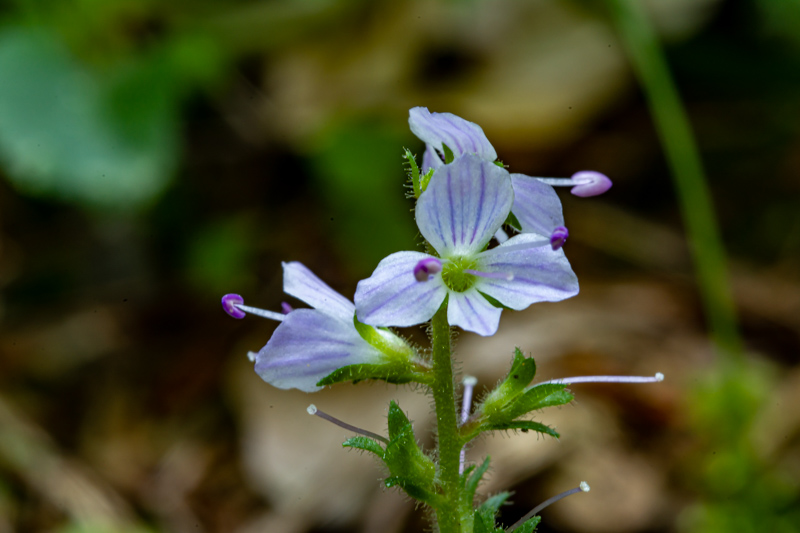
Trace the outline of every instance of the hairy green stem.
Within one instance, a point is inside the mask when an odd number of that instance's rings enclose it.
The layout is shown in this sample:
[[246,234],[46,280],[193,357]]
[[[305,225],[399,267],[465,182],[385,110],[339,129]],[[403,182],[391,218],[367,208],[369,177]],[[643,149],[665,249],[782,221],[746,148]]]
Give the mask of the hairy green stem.
[[438,476],[443,490],[444,502],[436,511],[438,525],[440,533],[461,533],[461,528],[458,509],[460,491],[459,464],[461,441],[458,430],[452,361],[450,328],[447,318],[447,303],[445,302],[431,320],[431,337],[433,356],[433,392],[437,422],[438,444]]
[[743,352],[742,342],[738,331],[735,307],[729,283],[724,249],[717,224],[710,192],[706,182],[700,157],[689,122],[656,34],[640,0],[607,0],[612,18],[626,47],[636,74],[644,90],[653,119],[670,167],[679,199],[711,337],[721,354],[729,361],[740,360]]

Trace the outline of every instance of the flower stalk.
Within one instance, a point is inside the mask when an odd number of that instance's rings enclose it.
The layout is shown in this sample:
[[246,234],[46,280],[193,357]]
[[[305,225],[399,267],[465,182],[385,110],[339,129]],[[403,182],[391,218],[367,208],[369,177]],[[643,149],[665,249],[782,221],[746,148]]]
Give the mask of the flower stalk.
[[431,321],[431,333],[434,382],[432,386],[437,424],[438,448],[438,476],[444,496],[442,505],[436,510],[438,526],[441,533],[458,533],[462,531],[458,510],[459,495],[459,463],[461,444],[458,427],[452,359],[450,326],[447,317],[447,303],[446,301],[434,315]]

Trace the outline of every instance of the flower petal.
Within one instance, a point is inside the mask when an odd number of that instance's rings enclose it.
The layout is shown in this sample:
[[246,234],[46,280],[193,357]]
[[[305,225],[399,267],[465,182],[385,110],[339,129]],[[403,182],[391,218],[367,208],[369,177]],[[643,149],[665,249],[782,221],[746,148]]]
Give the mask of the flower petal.
[[446,144],[456,157],[466,154],[477,154],[480,158],[491,162],[497,159],[497,153],[486,137],[481,127],[476,124],[449,113],[430,113],[426,107],[414,107],[409,112],[409,123],[411,131],[424,142],[432,145],[438,150],[442,151],[442,144]]
[[462,293],[450,292],[448,307],[448,322],[452,325],[458,326],[467,331],[471,331],[483,336],[493,335],[497,331],[502,310],[492,305],[474,288]]
[[407,251],[395,253],[382,260],[377,267],[370,278],[360,281],[356,289],[355,298],[358,321],[375,326],[388,326],[405,327],[423,323],[430,319],[440,306],[448,292],[439,273],[428,281],[420,282],[414,277],[414,269],[418,262],[431,256],[423,253]]
[[295,388],[307,392],[312,392],[322,389],[315,384],[337,369],[348,365],[383,362],[384,358],[382,354],[363,340],[354,328],[352,321],[345,321],[320,311],[311,309],[300,309],[291,312],[275,331],[266,346],[259,351],[255,360],[255,371],[265,381],[278,388],[284,389]]
[[510,174],[514,191],[514,202],[512,211],[520,223],[522,232],[527,233],[536,233],[540,235],[549,237],[554,229],[559,226],[564,226],[564,220],[560,200],[553,187],[534,178],[521,174]]
[[503,168],[472,155],[458,157],[454,162],[436,170],[425,192],[421,194],[416,207],[416,220],[421,233],[443,257],[470,256],[482,250],[506,219],[513,203],[514,195],[510,176]]
[[426,149],[423,155],[421,171],[423,174],[428,172],[431,168],[436,169],[444,165],[444,162],[436,151],[431,144],[426,144]]
[[300,262],[283,262],[284,282],[284,292],[297,298],[317,309],[346,321],[351,321],[355,310],[354,305],[346,298],[332,289]]
[[552,250],[549,238],[531,234],[520,234],[497,247],[482,253],[477,257],[478,269],[489,273],[498,272],[513,274],[513,279],[477,278],[474,288],[494,298],[507,307],[517,310],[525,309],[531,304],[542,301],[559,301],[576,295],[579,289],[577,277],[572,270],[563,250]]

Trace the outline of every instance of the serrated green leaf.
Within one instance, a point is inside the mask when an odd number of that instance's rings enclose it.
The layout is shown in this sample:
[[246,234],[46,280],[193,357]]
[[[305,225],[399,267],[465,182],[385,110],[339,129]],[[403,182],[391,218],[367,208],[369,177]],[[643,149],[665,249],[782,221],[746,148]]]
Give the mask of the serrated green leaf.
[[362,450],[370,452],[383,459],[384,449],[380,444],[373,439],[363,436],[358,436],[348,439],[342,443],[342,447],[348,447]]
[[490,419],[499,417],[509,421],[515,417],[504,416],[504,411],[523,393],[535,376],[536,366],[533,358],[526,358],[519,348],[515,348],[515,352],[510,371],[502,383],[495,388],[484,400],[479,408],[483,415]]
[[452,163],[454,160],[454,155],[452,151],[447,145],[443,143],[442,146],[443,151],[444,155],[445,163],[446,164]]
[[468,477],[465,484],[465,500],[471,502],[473,499],[478,486],[483,476],[489,467],[490,461],[490,457],[486,457],[481,465],[475,469]]
[[520,430],[524,432],[533,431],[551,436],[557,438],[561,437],[555,430],[545,425],[538,422],[525,420],[520,420],[502,424],[493,424],[486,427],[489,430]]
[[514,530],[514,533],[533,533],[536,529],[542,518],[538,515],[531,518],[521,525],[518,529]]
[[500,507],[510,497],[511,493],[507,492],[502,492],[489,498],[475,510],[474,519],[474,532],[482,531],[490,533],[494,533],[497,529],[495,526],[495,518]]
[[502,492],[490,497],[478,507],[478,511],[483,513],[487,512],[490,513],[493,518],[498,513],[499,509],[507,500],[511,496],[511,492]]
[[401,476],[393,476],[384,480],[384,484],[387,488],[398,487],[404,491],[410,496],[415,499],[423,502],[434,507],[438,505],[440,498],[436,493],[429,490],[416,484],[412,481]]
[[436,472],[436,467],[432,460],[422,452],[417,443],[411,424],[396,404],[392,401],[389,417],[390,434],[395,435],[386,447],[383,457],[385,463],[389,469],[391,476],[403,478],[414,485],[431,493],[436,493],[434,480]]

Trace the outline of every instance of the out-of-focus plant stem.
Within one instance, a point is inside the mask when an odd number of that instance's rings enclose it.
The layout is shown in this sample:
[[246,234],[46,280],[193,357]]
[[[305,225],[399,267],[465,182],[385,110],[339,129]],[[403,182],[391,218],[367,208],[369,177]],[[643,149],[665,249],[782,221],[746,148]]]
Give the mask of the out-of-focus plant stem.
[[634,70],[642,86],[673,177],[680,203],[710,333],[717,348],[726,360],[733,362],[741,359],[743,348],[738,329],[735,307],[729,282],[725,254],[701,160],[688,119],[669,69],[657,36],[640,0],[606,0],[610,15],[626,48]]

